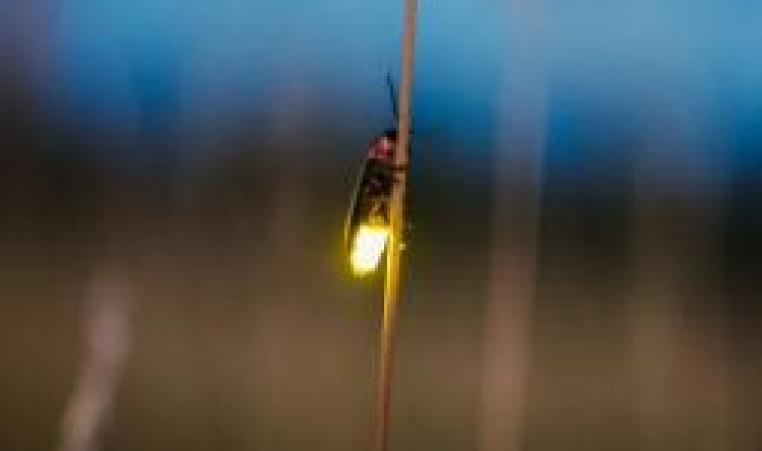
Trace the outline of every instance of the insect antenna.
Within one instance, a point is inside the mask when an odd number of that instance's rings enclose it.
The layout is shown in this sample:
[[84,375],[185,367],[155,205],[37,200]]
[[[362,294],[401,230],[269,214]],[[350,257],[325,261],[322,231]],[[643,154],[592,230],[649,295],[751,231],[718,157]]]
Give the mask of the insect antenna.
[[388,71],[386,75],[386,80],[387,86],[389,91],[390,101],[392,108],[393,118],[395,123],[395,127],[399,119],[398,111],[397,100],[396,88],[393,79]]

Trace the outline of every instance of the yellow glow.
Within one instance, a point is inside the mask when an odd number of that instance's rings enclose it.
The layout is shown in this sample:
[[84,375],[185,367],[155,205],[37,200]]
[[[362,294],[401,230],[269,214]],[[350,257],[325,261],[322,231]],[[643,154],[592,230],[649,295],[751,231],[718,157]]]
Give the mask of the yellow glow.
[[352,270],[355,275],[360,276],[368,274],[376,269],[380,261],[384,251],[389,234],[389,229],[385,226],[371,225],[364,224],[359,226],[358,230],[354,237],[350,259]]

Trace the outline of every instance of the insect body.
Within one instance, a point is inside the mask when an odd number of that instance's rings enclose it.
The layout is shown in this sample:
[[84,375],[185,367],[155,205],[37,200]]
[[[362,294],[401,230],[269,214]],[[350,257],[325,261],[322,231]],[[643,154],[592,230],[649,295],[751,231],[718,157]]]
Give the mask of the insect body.
[[[349,208],[345,226],[345,243],[353,272],[359,276],[367,274],[375,270],[384,252],[390,231],[389,215],[391,194],[399,172],[407,169],[395,166],[395,153],[397,142],[397,130],[392,128],[385,131],[371,140],[367,150],[367,155],[360,172]],[[397,113],[393,84],[387,75],[394,116],[396,121]]]
[[345,230],[345,240],[353,272],[357,275],[367,274],[376,268],[384,251],[389,232],[389,207],[392,190],[395,178],[394,154],[396,143],[396,131],[389,130],[371,140],[366,159],[363,164],[349,208]]

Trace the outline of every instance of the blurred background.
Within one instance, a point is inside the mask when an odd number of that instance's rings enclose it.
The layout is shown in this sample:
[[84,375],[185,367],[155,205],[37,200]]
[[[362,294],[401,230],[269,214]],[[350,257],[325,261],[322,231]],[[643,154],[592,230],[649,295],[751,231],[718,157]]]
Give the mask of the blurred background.
[[[372,430],[375,350],[382,276],[351,279],[341,242],[345,209],[368,141],[393,121],[383,76],[400,71],[401,1],[2,0],[0,8],[0,450],[367,450]],[[413,226],[406,264],[393,393],[393,450],[759,450],[762,424],[762,278],[762,3],[700,0],[573,0],[441,0],[420,3],[414,106],[415,127],[409,207]]]

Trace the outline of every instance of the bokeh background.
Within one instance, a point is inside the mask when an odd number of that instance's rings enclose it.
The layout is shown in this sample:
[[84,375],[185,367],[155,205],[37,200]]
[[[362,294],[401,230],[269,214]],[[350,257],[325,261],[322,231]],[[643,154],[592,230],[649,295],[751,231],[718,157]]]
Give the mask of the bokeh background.
[[[0,5],[0,450],[368,450],[372,427],[376,331],[382,278],[351,279],[340,240],[346,205],[369,138],[392,123],[384,76],[398,71],[402,3],[397,1],[1,0]],[[394,450],[758,450],[762,445],[762,307],[762,58],[762,3],[700,0],[589,1],[519,0],[423,0],[420,5],[415,91],[410,233],[394,380],[392,446]]]

